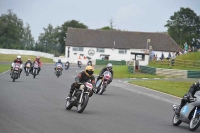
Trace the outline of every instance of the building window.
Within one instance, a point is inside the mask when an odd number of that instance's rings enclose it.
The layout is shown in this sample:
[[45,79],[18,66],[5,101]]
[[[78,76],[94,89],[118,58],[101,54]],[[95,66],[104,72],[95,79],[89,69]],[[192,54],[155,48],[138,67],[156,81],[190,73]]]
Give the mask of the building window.
[[73,47],[73,51],[83,51],[83,47]]
[[104,53],[104,48],[97,48],[97,52]]
[[119,49],[119,54],[126,54],[127,52],[127,50],[125,49]]

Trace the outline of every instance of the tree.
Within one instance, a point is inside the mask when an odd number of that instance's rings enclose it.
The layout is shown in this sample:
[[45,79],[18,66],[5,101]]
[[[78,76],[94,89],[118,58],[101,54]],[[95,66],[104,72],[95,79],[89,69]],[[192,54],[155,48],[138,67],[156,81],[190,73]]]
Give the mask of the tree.
[[30,25],[27,23],[25,28],[24,29],[23,40],[22,38],[24,49],[31,50],[33,50],[34,44],[34,38],[32,36],[30,28]]
[[168,20],[166,25],[164,26],[168,28],[168,32],[171,37],[182,47],[185,42],[189,43],[189,45],[193,43],[193,40],[199,39],[200,37],[200,19],[194,11],[189,8],[182,8],[181,6],[180,11],[176,12],[175,12],[173,16],[170,16],[170,20]]
[[99,29],[104,30],[116,30],[108,26],[106,26]]
[[65,23],[61,26],[60,30],[62,31],[59,33],[59,42],[61,45],[61,53],[64,53],[65,49],[65,44],[67,29],[68,27],[75,28],[79,28],[88,29],[88,25],[87,27],[85,24],[78,22],[80,21],[74,20],[70,20],[72,21],[63,22]]
[[99,29],[102,30],[117,30],[115,29],[114,28],[113,24],[114,22],[112,18],[109,22],[110,26],[105,26]]
[[[63,23],[62,26],[57,26],[55,29],[50,23],[47,28],[42,28],[44,29],[44,33],[40,33],[40,35],[38,39],[37,46],[36,45],[37,50],[44,52],[45,51],[49,53],[51,53],[57,56],[63,54],[65,51],[65,43],[67,35],[67,29],[68,27],[77,28],[83,28],[87,29],[88,27],[82,23],[79,23],[81,22],[75,20],[71,20]],[[59,53],[61,54],[58,54]]]
[[[8,10],[7,14],[2,14],[0,17],[0,47],[4,48],[13,49],[23,49],[25,48],[27,44],[24,43],[24,40],[26,40],[26,36],[24,35],[28,34],[24,32],[27,31],[27,28],[29,28],[29,37],[31,37],[30,25],[29,27],[24,28],[23,25],[23,21],[19,18],[18,18],[16,14],[15,14],[10,10]],[[33,38],[31,39],[33,40]],[[35,41],[31,41],[33,42]]]

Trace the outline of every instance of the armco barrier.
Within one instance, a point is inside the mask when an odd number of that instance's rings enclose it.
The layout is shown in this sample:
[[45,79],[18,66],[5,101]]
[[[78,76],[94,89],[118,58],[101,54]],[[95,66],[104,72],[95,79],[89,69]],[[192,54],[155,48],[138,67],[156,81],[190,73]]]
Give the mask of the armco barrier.
[[128,66],[128,72],[130,73],[134,73],[134,66]]
[[145,73],[152,74],[156,75],[156,68],[151,67],[147,66],[140,66],[140,69],[142,73]]
[[187,77],[190,78],[200,78],[200,71],[196,71],[188,70]]
[[112,65],[126,65],[126,61],[121,61],[107,60],[98,60],[97,58],[96,63],[96,65],[107,65],[108,63],[112,63]]
[[165,76],[167,77],[171,77],[186,78],[200,78],[200,71],[188,70],[183,70],[169,69],[161,68],[157,68],[146,66],[140,66],[140,69],[142,73],[154,74],[159,75]]

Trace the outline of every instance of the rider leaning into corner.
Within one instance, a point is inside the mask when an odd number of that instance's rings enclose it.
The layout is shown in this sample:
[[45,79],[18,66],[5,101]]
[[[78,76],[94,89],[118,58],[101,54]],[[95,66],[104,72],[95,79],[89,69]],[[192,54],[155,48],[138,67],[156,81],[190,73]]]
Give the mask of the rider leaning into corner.
[[[19,78],[20,76],[22,71],[23,63],[21,59],[21,56],[19,54],[17,57],[13,62],[11,66],[11,72],[12,72],[15,62],[16,63],[20,64],[20,71]],[[9,74],[11,75],[11,73]]]
[[33,67],[36,62],[37,62],[39,66],[38,69],[37,75],[39,75],[40,69],[41,71],[42,62],[40,61],[40,57],[38,55],[35,60],[34,59],[33,64],[30,71],[33,75],[32,71],[33,73]]
[[112,82],[113,78],[113,76],[114,73],[112,69],[113,67],[111,63],[108,63],[106,67],[103,68],[99,74],[99,76],[98,76],[96,81],[97,81],[102,77],[104,72],[106,71],[110,71],[110,72],[112,75],[112,76],[109,82],[107,83],[110,84]]
[[180,113],[181,108],[188,102],[189,102],[190,97],[191,98],[194,98],[194,94],[198,91],[200,91],[200,79],[199,82],[197,82],[191,85],[189,90],[187,94],[184,95],[181,101],[181,102],[178,113]]
[[[75,89],[75,88],[79,88],[80,86],[79,82],[80,83],[84,83],[89,81],[90,79],[93,86],[93,90],[95,87],[95,77],[93,75],[94,71],[94,67],[92,66],[87,66],[85,69],[85,71],[83,71],[80,73],[78,75],[75,79],[75,81],[76,82],[72,83],[71,88],[69,94],[67,98],[71,98],[72,95]],[[90,95],[89,95],[90,97],[92,96]]]

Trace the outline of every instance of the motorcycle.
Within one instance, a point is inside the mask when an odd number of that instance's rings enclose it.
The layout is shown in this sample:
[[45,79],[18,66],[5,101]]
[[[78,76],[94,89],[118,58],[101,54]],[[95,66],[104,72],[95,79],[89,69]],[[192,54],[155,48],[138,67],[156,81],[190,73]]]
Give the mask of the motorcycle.
[[112,74],[108,71],[106,71],[102,74],[104,75],[97,81],[96,86],[96,94],[100,93],[98,94],[102,95],[105,90],[106,86],[107,88],[108,83],[111,79]]
[[69,69],[69,63],[66,63],[65,66],[65,70]]
[[11,72],[11,77],[13,80],[14,83],[15,81],[15,80],[19,78],[20,74],[20,64],[19,63],[15,63],[13,68]]
[[89,60],[87,64],[88,66],[92,66],[92,64]]
[[26,72],[26,76],[28,76],[30,72],[30,66],[31,68],[30,63],[27,63],[26,66],[26,70],[25,68]]
[[36,62],[35,61],[33,68],[32,72],[33,70],[32,74],[33,72],[33,78],[35,78],[38,72],[39,64]]
[[66,101],[66,109],[69,110],[74,106],[78,107],[77,108],[77,112],[79,113],[82,113],[86,107],[88,103],[90,95],[91,97],[93,93],[93,89],[92,91],[93,87],[92,84],[89,82],[85,82],[87,83],[80,83],[80,87],[79,88],[75,88],[75,89],[71,97],[72,98],[67,98]]
[[62,65],[61,64],[57,64],[56,68],[56,72],[55,73],[58,78],[61,74],[62,76]]
[[197,91],[194,95],[195,98],[190,98],[188,103],[186,103],[186,105],[181,108],[180,113],[179,110],[180,106],[178,105],[173,105],[173,109],[175,113],[172,120],[172,124],[175,126],[179,126],[182,122],[189,124],[189,130],[191,131],[195,131],[200,125],[200,91]]
[[81,68],[82,62],[80,60],[78,63],[78,67]]

